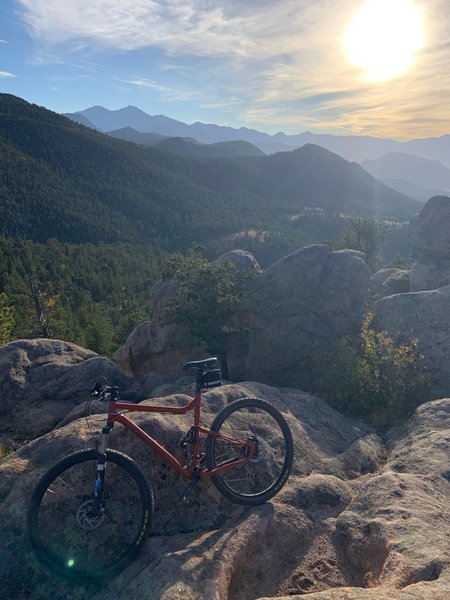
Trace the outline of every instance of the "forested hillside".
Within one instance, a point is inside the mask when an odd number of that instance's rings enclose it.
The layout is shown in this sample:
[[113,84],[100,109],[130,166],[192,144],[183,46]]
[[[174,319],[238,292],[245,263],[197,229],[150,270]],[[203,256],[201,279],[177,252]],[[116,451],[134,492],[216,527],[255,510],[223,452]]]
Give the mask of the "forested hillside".
[[126,338],[135,325],[150,318],[152,313],[150,289],[160,272],[159,256],[151,244],[63,244],[52,238],[45,244],[19,239],[0,237],[0,323],[2,319],[2,309],[8,308],[11,316],[8,324],[3,316],[3,323],[9,336],[1,340],[1,333],[6,330],[0,327],[0,345],[11,339],[26,337],[53,337],[75,342],[102,354],[110,355]]
[[279,229],[288,224],[291,217],[306,207],[319,207],[331,211],[406,219],[417,211],[419,204],[381,184],[358,166],[314,145],[307,145],[296,151],[270,156],[198,161],[115,139],[86,128],[66,118],[3,93],[0,97],[1,189],[0,234],[22,236],[43,242],[51,236],[69,242],[100,242],[151,240],[167,249],[190,243],[191,239],[206,240],[247,229]]
[[153,240],[165,248],[196,238],[207,238],[242,226],[255,224],[256,206],[259,222],[268,225],[269,213],[254,195],[224,199],[223,195],[198,183],[192,175],[193,165],[185,159],[114,139],[85,128],[49,111],[32,106],[11,96],[0,95],[1,187],[0,232],[6,235],[24,236],[42,242],[51,237],[70,242],[81,242]]
[[379,218],[407,220],[421,205],[381,184],[355,164],[317,146],[307,145],[296,151],[273,155],[210,159],[183,157],[107,136],[57,114],[7,94],[0,94],[0,311],[8,316],[5,337],[52,335],[80,343],[102,353],[110,353],[136,323],[150,316],[149,286],[159,277],[161,258],[165,253],[188,248],[193,241],[205,244],[211,257],[236,246],[252,250],[264,265],[305,244],[337,237],[347,215],[367,215]]
[[240,141],[220,142],[209,144],[202,144],[191,138],[170,137],[163,140],[154,145],[156,149],[174,153],[180,156],[190,157],[203,159],[218,158],[228,158],[250,156],[264,156],[264,153],[257,147],[245,141]]

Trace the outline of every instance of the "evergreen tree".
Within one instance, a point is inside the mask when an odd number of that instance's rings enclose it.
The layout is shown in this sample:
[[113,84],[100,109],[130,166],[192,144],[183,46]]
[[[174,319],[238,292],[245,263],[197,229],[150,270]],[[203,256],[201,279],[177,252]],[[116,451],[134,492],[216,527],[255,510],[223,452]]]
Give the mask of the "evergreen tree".
[[243,281],[249,276],[245,273],[237,269],[230,261],[222,261],[208,262],[204,255],[204,247],[194,244],[185,256],[178,253],[172,255],[168,258],[164,275],[165,279],[173,279],[180,285],[168,305],[168,309],[175,317],[176,322],[186,327],[193,340],[202,343],[207,351],[218,356],[220,360],[223,377],[228,380],[229,374],[227,355],[227,342],[230,334],[237,330],[231,326],[232,319],[244,297]]
[[369,268],[373,273],[380,267],[382,249],[387,237],[388,231],[388,227],[386,223],[379,223],[375,219],[366,217],[357,217],[351,219],[349,224],[341,234],[338,240],[328,241],[326,242],[333,250],[352,249],[366,253],[366,261]]

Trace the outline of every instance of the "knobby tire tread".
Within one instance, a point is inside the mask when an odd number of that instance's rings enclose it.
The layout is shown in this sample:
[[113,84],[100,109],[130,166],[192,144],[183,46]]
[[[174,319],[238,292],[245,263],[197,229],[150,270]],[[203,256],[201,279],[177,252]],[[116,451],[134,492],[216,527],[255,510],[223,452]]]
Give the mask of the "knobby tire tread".
[[116,575],[126,567],[135,557],[141,548],[146,536],[151,520],[154,509],[154,498],[153,493],[142,471],[136,462],[124,453],[110,449],[106,449],[107,462],[112,462],[126,470],[135,481],[139,489],[143,506],[146,510],[138,540],[132,543],[126,552],[121,555],[118,560],[101,569],[91,571],[70,569],[55,561],[48,555],[40,538],[38,525],[39,507],[46,491],[59,475],[71,467],[82,462],[95,461],[97,457],[97,449],[88,449],[77,451],[68,455],[48,470],[37,483],[32,493],[27,515],[27,525],[29,537],[33,551],[38,560],[54,573],[72,581],[99,580]]
[[[266,502],[276,495],[285,484],[291,472],[293,460],[294,450],[292,434],[288,425],[282,414],[271,404],[263,400],[252,398],[244,398],[232,402],[223,409],[219,413],[214,420],[210,428],[212,432],[218,432],[228,417],[241,408],[258,408],[270,414],[279,426],[284,438],[286,455],[283,466],[277,479],[270,487],[263,492],[254,494],[242,494],[230,488],[223,479],[220,474],[215,476],[211,477],[213,483],[219,491],[223,495],[235,503],[252,506],[261,504]],[[214,436],[209,436],[207,441],[206,454],[208,469],[214,469],[216,466],[214,452],[216,440]]]

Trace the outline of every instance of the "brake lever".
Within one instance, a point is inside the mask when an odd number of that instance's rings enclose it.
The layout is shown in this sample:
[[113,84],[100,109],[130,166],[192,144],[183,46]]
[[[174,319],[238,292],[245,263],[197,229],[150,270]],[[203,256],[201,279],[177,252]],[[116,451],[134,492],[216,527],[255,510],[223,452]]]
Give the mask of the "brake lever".
[[91,397],[96,397],[100,395],[106,386],[107,382],[106,377],[102,377],[98,380],[97,380],[90,392]]

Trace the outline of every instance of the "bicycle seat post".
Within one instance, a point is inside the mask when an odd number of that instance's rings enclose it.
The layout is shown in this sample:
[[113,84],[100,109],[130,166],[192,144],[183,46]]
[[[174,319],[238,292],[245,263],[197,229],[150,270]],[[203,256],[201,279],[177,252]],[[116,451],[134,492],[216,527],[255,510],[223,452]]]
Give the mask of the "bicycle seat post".
[[196,383],[195,390],[196,394],[201,394],[201,392],[203,385],[203,369],[199,368],[196,368]]

